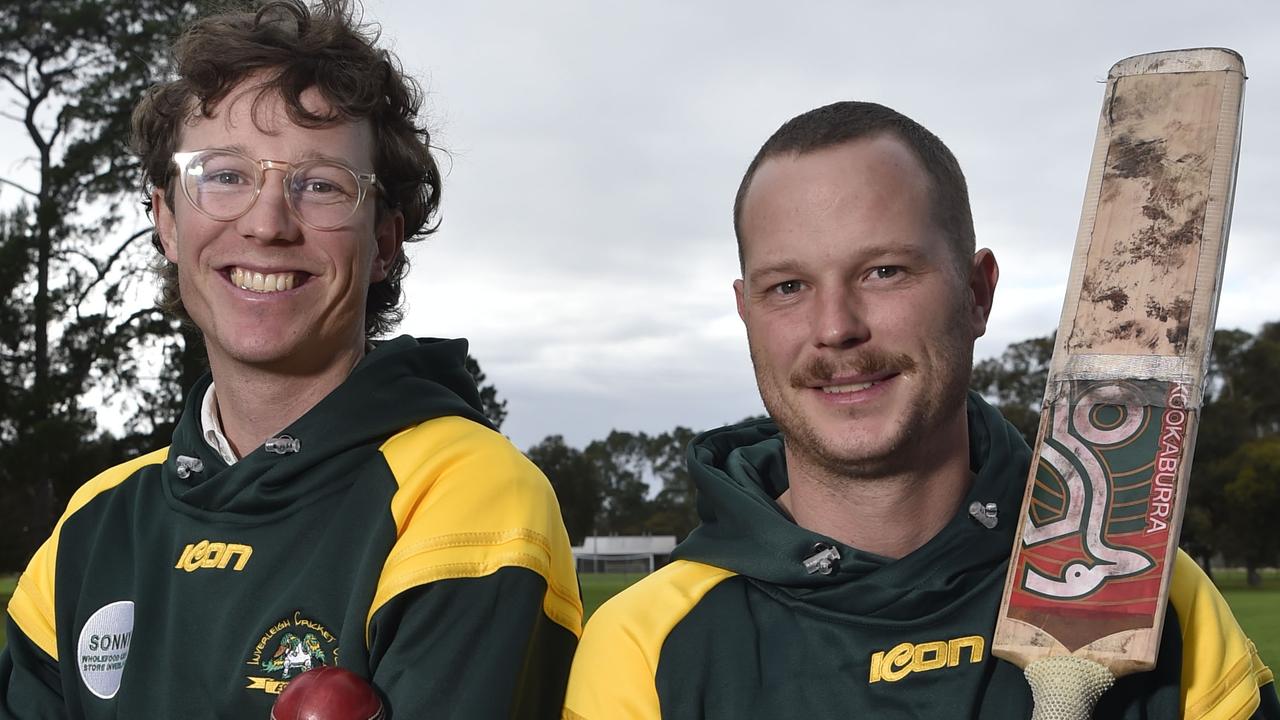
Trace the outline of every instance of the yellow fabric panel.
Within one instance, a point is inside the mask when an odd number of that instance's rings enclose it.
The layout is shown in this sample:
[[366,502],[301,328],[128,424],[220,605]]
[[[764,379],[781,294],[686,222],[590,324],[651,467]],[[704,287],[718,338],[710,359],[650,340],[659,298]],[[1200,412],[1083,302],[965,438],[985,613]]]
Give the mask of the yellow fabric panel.
[[54,615],[56,589],[54,585],[59,537],[64,522],[98,495],[120,484],[142,467],[163,462],[167,458],[168,447],[139,457],[105,471],[84,484],[75,492],[49,538],[38,549],[17,583],[8,607],[9,614],[26,637],[57,661],[58,657],[56,627]]
[[522,567],[539,573],[549,585],[542,609],[549,618],[579,636],[582,632],[582,607],[570,545],[552,488],[544,475],[503,436],[470,420],[452,416],[430,420],[390,438],[380,449],[400,485],[390,505],[397,529],[397,541],[386,559],[366,622],[366,634],[374,613],[402,591],[438,580],[487,576],[504,567]]
[[1271,672],[1261,661],[1253,644],[1243,633],[1222,596],[1197,564],[1179,549],[1170,586],[1170,603],[1180,623],[1183,645],[1181,681],[1182,705],[1186,720],[1246,720],[1260,704],[1258,688],[1271,680]]
[[563,715],[564,720],[659,720],[660,712],[655,679],[661,648],[671,630],[720,582],[735,575],[732,571],[688,561],[675,561],[645,578],[608,601],[592,616],[582,637],[572,665]]

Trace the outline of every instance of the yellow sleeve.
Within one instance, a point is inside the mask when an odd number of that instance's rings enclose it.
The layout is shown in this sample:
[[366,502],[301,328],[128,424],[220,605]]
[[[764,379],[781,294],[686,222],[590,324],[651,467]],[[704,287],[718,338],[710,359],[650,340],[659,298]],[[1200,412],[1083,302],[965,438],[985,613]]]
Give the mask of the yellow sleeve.
[[1182,706],[1186,720],[1246,720],[1259,706],[1259,688],[1273,680],[1272,672],[1262,663],[1254,645],[1244,634],[1223,597],[1198,565],[1179,549],[1170,586],[1170,603],[1180,623],[1183,645],[1181,680]]
[[58,657],[55,615],[55,579],[60,533],[66,520],[99,495],[123,482],[144,466],[163,462],[167,458],[168,448],[164,448],[106,470],[83,485],[75,492],[50,536],[38,549],[18,581],[8,607],[8,612],[18,627],[32,642],[57,662]]
[[543,605],[545,615],[577,636],[582,632],[582,609],[570,545],[552,488],[542,473],[503,436],[475,422],[458,417],[443,417],[420,424],[389,439],[381,450],[399,485],[391,505],[398,537],[386,560],[366,622],[366,630],[375,613],[391,599],[410,588],[445,579],[485,577],[504,567],[522,567],[536,572],[546,580],[548,589]]
[[584,632],[572,665],[563,716],[564,720],[657,720],[661,715],[656,686],[656,673],[661,649],[669,633],[709,591],[722,581],[734,575],[731,571],[687,561],[675,561],[609,600],[591,618]]

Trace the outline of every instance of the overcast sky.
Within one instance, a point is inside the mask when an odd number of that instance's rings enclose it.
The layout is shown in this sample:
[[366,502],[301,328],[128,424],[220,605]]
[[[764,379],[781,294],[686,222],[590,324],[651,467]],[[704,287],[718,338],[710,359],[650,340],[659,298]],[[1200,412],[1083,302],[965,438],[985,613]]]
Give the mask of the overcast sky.
[[1003,268],[989,333],[978,345],[978,356],[996,355],[1009,343],[1051,332],[1057,324],[1108,67],[1138,52],[1225,45],[1243,54],[1248,72],[1243,147],[1219,325],[1255,331],[1266,320],[1280,319],[1277,234],[1280,223],[1280,6],[1274,3],[1137,2],[1005,3],[540,2],[411,4],[374,0],[366,6],[402,59],[427,87],[438,141],[451,155],[440,233],[414,249],[407,332],[470,337],[474,353],[511,406],[506,432],[523,448],[555,432],[579,447],[613,428],[658,432],[682,424],[701,429],[762,412],[730,286],[738,274],[731,222],[731,198],[755,149],[784,121],[808,109],[840,99],[875,100],[914,117],[949,143],[969,177],[979,244],[993,248]]
[[979,245],[994,249],[1002,270],[989,334],[977,345],[980,358],[997,354],[1009,343],[1048,333],[1057,325],[1107,70],[1116,60],[1139,53],[1187,47],[1227,46],[1242,53],[1248,69],[1243,144],[1219,325],[1256,331],[1263,321],[1280,319],[1277,231],[1280,226],[1280,4],[1269,2],[804,2],[529,2],[411,3],[400,0],[368,0],[366,19],[382,23],[384,39],[429,92],[429,112],[437,143],[447,149],[442,230],[414,248],[405,333],[469,337],[473,352],[510,406],[505,432],[523,449],[556,432],[578,447],[615,429],[660,432],[681,424],[700,430],[762,412],[730,286],[738,274],[731,221],[732,197],[750,157],[779,124],[802,111],[840,99],[872,100],[891,106],[929,127],[954,150],[969,178]]

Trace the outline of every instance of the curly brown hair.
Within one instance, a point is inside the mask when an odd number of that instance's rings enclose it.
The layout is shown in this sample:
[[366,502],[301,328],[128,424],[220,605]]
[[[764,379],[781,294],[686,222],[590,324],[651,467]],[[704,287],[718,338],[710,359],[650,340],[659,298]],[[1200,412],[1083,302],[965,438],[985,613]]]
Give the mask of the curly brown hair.
[[[276,0],[255,10],[230,11],[197,20],[178,38],[171,49],[175,78],[151,88],[132,114],[132,142],[143,168],[145,208],[152,212],[151,190],[160,189],[171,208],[174,198],[174,168],[171,161],[184,122],[195,115],[211,116],[219,103],[248,78],[257,78],[254,112],[265,98],[281,98],[291,121],[305,128],[365,119],[373,129],[375,140],[374,171],[379,179],[378,214],[397,209],[404,215],[405,241],[420,239],[434,232],[442,185],[441,173],[431,150],[429,130],[417,119],[423,96],[417,83],[403,72],[395,56],[377,47],[378,31],[362,23],[346,0],[320,0],[310,7],[299,0]],[[365,322],[366,336],[382,335],[392,330],[403,317],[401,283],[409,268],[402,248],[384,280],[369,286]],[[177,267],[162,256],[157,263],[163,281],[158,300],[163,308],[190,323],[180,298]],[[301,94],[314,87],[328,103],[329,110],[321,115],[304,107]],[[153,234],[153,244],[160,248],[158,236]]]

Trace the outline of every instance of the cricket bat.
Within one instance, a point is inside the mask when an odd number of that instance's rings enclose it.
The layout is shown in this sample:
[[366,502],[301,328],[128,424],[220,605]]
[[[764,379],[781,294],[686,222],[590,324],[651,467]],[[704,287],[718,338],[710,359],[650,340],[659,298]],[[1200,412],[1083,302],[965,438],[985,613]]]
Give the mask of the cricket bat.
[[1035,720],[1087,719],[1114,678],[1154,668],[1164,621],[1168,587],[1178,543],[1223,270],[1238,155],[1244,70],[1242,57],[1230,50],[1208,48],[1143,54],[1120,61],[1109,72],[1080,225],[1047,384],[1035,452],[993,642],[993,653],[1023,668],[1033,691]]

